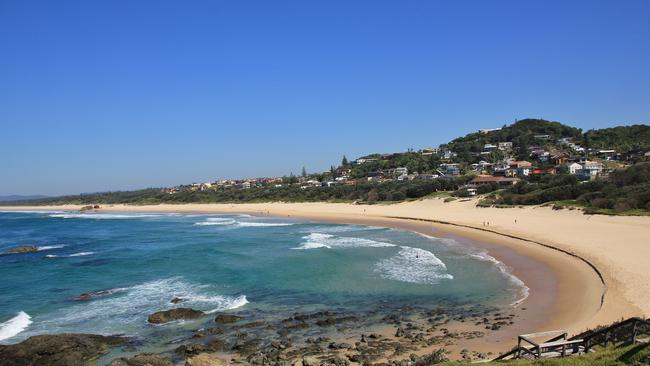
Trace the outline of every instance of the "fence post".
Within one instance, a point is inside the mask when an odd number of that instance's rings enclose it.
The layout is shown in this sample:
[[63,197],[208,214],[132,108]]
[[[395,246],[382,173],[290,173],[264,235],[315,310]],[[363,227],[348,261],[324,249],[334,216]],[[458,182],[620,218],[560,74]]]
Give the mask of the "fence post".
[[633,321],[632,330],[632,344],[634,344],[636,343],[637,331],[637,321],[635,320]]

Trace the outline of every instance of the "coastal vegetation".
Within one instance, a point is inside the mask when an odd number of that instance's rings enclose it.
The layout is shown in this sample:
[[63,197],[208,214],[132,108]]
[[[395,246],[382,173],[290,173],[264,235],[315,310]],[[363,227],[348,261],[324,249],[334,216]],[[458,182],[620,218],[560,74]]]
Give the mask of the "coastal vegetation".
[[[554,204],[555,208],[582,208],[588,213],[619,214],[650,214],[650,125],[634,125],[584,131],[561,123],[539,119],[525,119],[500,128],[484,129],[455,139],[438,147],[384,154],[374,153],[350,160],[344,155],[339,165],[319,173],[308,173],[307,167],[302,167],[301,174],[274,178],[260,178],[196,183],[165,188],[151,188],[132,191],[105,192],[4,202],[0,204],[27,204],[48,205],[71,204],[89,205],[100,204],[226,203],[287,202],[349,202],[370,204],[418,199],[444,193],[459,197],[484,195],[479,205],[503,207],[525,205]],[[473,179],[478,176],[495,178],[477,185]],[[513,185],[498,184],[502,177],[510,179]]]
[[578,181],[574,175],[543,176],[536,180],[524,181],[506,190],[495,192],[483,200],[482,205],[496,204],[501,205],[535,205],[559,201],[560,205],[558,207],[574,205],[584,207],[591,213],[614,213],[650,210],[650,162],[636,164],[626,169],[615,170],[610,174],[608,179],[597,179],[592,181],[582,182]]

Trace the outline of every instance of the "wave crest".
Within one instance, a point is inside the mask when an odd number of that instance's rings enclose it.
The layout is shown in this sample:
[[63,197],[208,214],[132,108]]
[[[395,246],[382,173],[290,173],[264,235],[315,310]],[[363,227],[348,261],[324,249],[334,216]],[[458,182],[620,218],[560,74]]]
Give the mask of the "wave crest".
[[418,248],[402,246],[400,251],[393,257],[377,262],[375,270],[384,278],[405,282],[419,284],[435,284],[444,279],[454,279],[451,274],[446,273],[446,265],[431,252]]
[[312,233],[302,238],[306,240],[299,246],[291,249],[304,250],[322,248],[326,248],[330,249],[335,248],[348,248],[371,247],[394,247],[394,244],[362,238],[337,236],[323,233]]
[[32,322],[31,318],[28,314],[21,310],[15,317],[3,323],[0,323],[0,341],[11,338],[17,335],[25,330]]

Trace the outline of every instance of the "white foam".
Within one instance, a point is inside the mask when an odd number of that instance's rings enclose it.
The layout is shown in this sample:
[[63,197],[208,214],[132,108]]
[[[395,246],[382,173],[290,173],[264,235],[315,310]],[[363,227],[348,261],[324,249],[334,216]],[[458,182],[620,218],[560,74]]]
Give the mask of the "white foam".
[[472,253],[467,254],[471,257],[479,260],[491,262],[512,285],[520,289],[520,295],[519,299],[510,304],[510,306],[517,307],[527,299],[529,295],[530,291],[529,287],[525,285],[523,281],[511,273],[511,268],[505,265],[504,263],[489,255],[487,251],[480,252]]
[[426,234],[418,233],[420,235],[427,238],[444,244],[455,249],[468,256],[483,261],[491,262],[511,284],[519,289],[519,299],[509,305],[515,307],[517,307],[528,298],[530,291],[529,287],[520,279],[511,273],[511,269],[502,262],[488,254],[487,250],[482,250],[462,245],[453,239],[449,238],[437,238]]
[[273,227],[284,226],[288,226],[295,225],[292,223],[281,223],[261,222],[238,222],[237,225],[241,227]]
[[65,247],[65,245],[52,245],[50,246],[38,246],[37,248],[38,251],[42,251],[54,249],[57,249]]
[[[225,226],[248,227],[271,227],[288,226],[293,225],[293,223],[281,222],[261,222],[243,221],[239,221],[233,218],[208,217],[205,221],[201,222],[197,222],[193,225],[204,226]],[[238,215],[241,217],[250,217],[246,216]]]
[[158,217],[163,215],[155,214],[111,214],[89,213],[57,213],[55,214],[50,214],[49,217],[69,219],[73,218],[92,219],[132,219],[152,217]]
[[94,252],[78,252],[80,253],[75,253],[67,255],[46,255],[46,257],[51,258],[71,257],[75,257],[92,255],[96,253]]
[[[216,308],[204,312],[209,314],[225,310],[230,310],[238,308],[243,306],[249,303],[245,295],[242,295],[234,298],[230,297],[225,297],[221,296],[206,298],[205,301],[208,302],[212,302],[218,305]],[[189,300],[192,301],[192,299]]]
[[206,221],[200,222],[195,223],[194,225],[203,226],[210,226],[219,225],[217,226],[226,225],[233,225],[237,223],[236,220],[229,218],[219,218],[209,217],[211,218],[206,218]]
[[348,248],[371,247],[394,247],[394,244],[362,238],[337,236],[323,233],[312,233],[302,238],[307,240],[301,244],[302,245],[291,249],[304,250],[322,248],[326,248],[330,249],[335,248]]
[[26,312],[20,311],[15,317],[3,323],[0,323],[0,341],[13,337],[24,331],[32,322],[31,318]]
[[[32,333],[55,333],[77,331],[105,334],[121,333],[130,326],[140,327],[146,320],[148,315],[154,312],[180,306],[193,308],[211,313],[238,308],[249,302],[244,295],[236,296],[227,296],[215,294],[208,285],[198,285],[187,282],[178,277],[147,282],[129,287],[97,292],[100,295],[89,301],[78,301],[75,305],[61,309],[41,318]],[[186,300],[178,305],[169,302],[174,296]]]
[[402,246],[400,250],[395,256],[381,261],[376,264],[375,271],[385,278],[404,282],[420,284],[433,284],[437,283],[442,279],[454,279],[451,274],[446,273],[446,265],[431,252],[418,248]]
[[[350,225],[329,225],[325,226],[319,226],[316,230],[321,233],[338,234],[338,233],[355,232],[377,230],[390,230],[383,227],[370,226]],[[310,230],[314,230],[313,226]]]

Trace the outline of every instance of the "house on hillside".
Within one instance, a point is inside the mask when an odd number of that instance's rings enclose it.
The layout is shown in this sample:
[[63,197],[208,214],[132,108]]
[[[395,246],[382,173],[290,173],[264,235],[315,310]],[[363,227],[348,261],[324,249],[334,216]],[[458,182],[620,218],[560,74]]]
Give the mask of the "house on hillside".
[[458,156],[458,154],[450,150],[444,150],[441,154],[441,158],[446,160],[454,158]]
[[601,163],[592,161],[586,161],[580,164],[583,168],[576,170],[576,175],[578,179],[583,180],[592,180],[601,175],[603,171],[603,166]]
[[367,174],[367,180],[370,181],[379,181],[383,179],[384,178],[384,174],[381,172],[370,172],[368,173]]
[[439,155],[440,153],[440,149],[438,148],[426,148],[421,150],[421,155],[427,156],[434,155]]
[[460,175],[460,169],[458,165],[459,164],[442,164],[439,166],[439,170],[446,176],[456,176]]
[[534,139],[538,140],[542,140],[546,141],[551,139],[551,136],[546,134],[544,135],[534,135]]
[[503,128],[493,128],[491,129],[479,129],[479,133],[484,134],[486,134],[490,132],[497,131],[501,130]]
[[576,162],[574,162],[567,165],[567,166],[569,173],[575,175],[577,172],[577,170],[582,169],[582,165]]
[[513,146],[513,143],[511,142],[499,142],[498,145],[498,149],[504,151],[512,150]]
[[483,150],[487,151],[491,151],[497,149],[498,147],[497,145],[491,144],[490,145],[489,143],[484,145]]
[[386,171],[386,175],[395,178],[399,180],[403,180],[407,177],[408,173],[408,168],[404,167],[398,167],[396,168],[389,169]]

